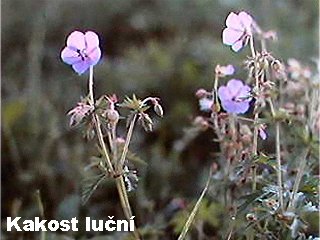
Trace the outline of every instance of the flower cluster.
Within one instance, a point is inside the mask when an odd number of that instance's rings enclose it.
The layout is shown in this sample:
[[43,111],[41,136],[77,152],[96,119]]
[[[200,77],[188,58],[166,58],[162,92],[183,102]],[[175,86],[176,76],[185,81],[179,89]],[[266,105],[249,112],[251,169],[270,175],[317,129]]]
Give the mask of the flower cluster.
[[[319,108],[319,81],[312,73],[311,68],[302,64],[298,60],[290,58],[285,65],[266,50],[266,40],[276,40],[276,33],[272,31],[263,31],[249,14],[243,11],[237,14],[232,11],[226,19],[226,27],[222,33],[222,42],[227,45],[236,53],[250,42],[250,54],[244,62],[245,69],[249,72],[245,82],[235,78],[227,80],[225,84],[219,83],[222,79],[235,73],[235,68],[230,64],[224,66],[216,65],[213,90],[198,89],[196,93],[199,103],[200,110],[206,112],[204,116],[197,116],[194,120],[197,128],[192,126],[185,139],[195,138],[196,133],[210,129],[214,131],[221,150],[218,159],[214,158],[215,173],[213,177],[218,183],[222,181],[228,183],[221,188],[224,193],[228,190],[232,192],[226,199],[231,198],[233,203],[237,201],[235,187],[245,187],[249,181],[252,185],[252,195],[247,198],[255,197],[239,207],[250,211],[246,214],[236,212],[253,225],[263,225],[269,220],[277,223],[273,226],[267,226],[265,230],[273,233],[276,239],[294,238],[299,239],[314,239],[309,235],[305,234],[307,226],[301,219],[302,213],[317,211],[318,203],[314,201],[319,195],[319,191],[314,189],[314,181],[319,182],[310,174],[311,164],[307,161],[314,160],[315,146],[319,146],[320,115]],[[274,151],[261,148],[259,142],[268,139],[267,144],[275,144]],[[263,233],[258,231],[256,236],[260,239],[269,238]],[[256,36],[261,43],[261,51],[256,46],[254,40]],[[277,233],[277,229],[284,229],[282,234]],[[283,137],[291,139],[283,143]],[[313,191],[305,190],[312,187]],[[253,232],[257,231],[253,226]],[[300,151],[299,156],[295,155]]]

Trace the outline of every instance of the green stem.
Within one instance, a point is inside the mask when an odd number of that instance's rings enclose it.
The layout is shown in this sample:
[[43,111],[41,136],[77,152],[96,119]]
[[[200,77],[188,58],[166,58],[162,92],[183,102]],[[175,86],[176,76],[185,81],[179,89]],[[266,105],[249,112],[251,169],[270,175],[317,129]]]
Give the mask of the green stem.
[[[101,128],[101,123],[99,118],[97,114],[93,113],[93,117],[97,133],[99,143],[101,147],[103,152],[104,158],[108,167],[108,171],[114,176],[116,176],[116,173],[109,156],[106,145],[103,138],[103,134]],[[132,213],[126,190],[124,183],[123,177],[122,175],[116,178],[116,184],[121,204],[124,213],[126,217],[128,221],[132,217]],[[93,81],[93,68],[91,65],[90,69],[89,80],[89,102],[93,107],[94,105]],[[135,227],[133,234],[134,235],[136,240],[137,240],[141,239],[138,232]],[[115,140],[112,140],[114,141],[109,143],[111,144],[115,144]],[[132,133],[132,129],[131,128],[130,137],[131,138]]]
[[279,191],[279,197],[280,207],[283,212],[284,210],[283,193],[283,191],[282,186],[283,186],[282,182],[281,157],[280,139],[280,124],[278,121],[276,124],[276,152],[277,166],[278,172],[277,170],[277,175]]
[[88,86],[89,90],[89,101],[90,105],[94,106],[94,100],[93,85],[93,66],[90,66],[89,73],[89,88]]
[[137,115],[135,114],[132,120],[131,120],[127,135],[124,147],[122,152],[121,157],[119,161],[116,169],[120,172],[122,171],[124,165],[128,150],[132,135]]
[[[40,217],[43,219],[45,219],[44,212],[44,208],[41,196],[40,191],[38,188],[36,191],[36,198],[40,214]],[[45,240],[46,238],[46,233],[45,231],[41,231],[40,236],[40,240]]]
[[94,120],[97,132],[98,140],[103,152],[104,158],[106,162],[108,169],[112,175],[115,175],[115,173],[113,165],[112,165],[110,157],[105,143],[103,138],[103,134],[101,128],[101,123],[98,116],[95,113],[94,116]]
[[255,50],[254,45],[253,36],[251,36],[249,42],[250,42],[250,46],[252,57],[255,58],[256,54],[255,55]]
[[[258,109],[255,109],[254,119],[254,123],[253,142],[252,151],[254,158],[257,154],[258,142],[258,127],[257,122],[259,118],[259,114],[257,110]],[[258,92],[259,92],[259,84],[258,73],[257,62],[255,58],[254,61],[254,69],[255,87]],[[255,165],[254,165],[252,169],[252,179],[253,177],[252,184],[252,190],[253,192],[256,191],[256,181],[257,169]],[[251,35],[250,40],[250,47],[252,56],[254,59],[256,55],[254,45],[253,38]]]
[[299,189],[299,186],[301,182],[303,174],[304,174],[304,170],[306,166],[306,160],[309,153],[309,149],[307,148],[304,153],[301,161],[300,162],[300,163],[297,174],[294,184],[291,197],[288,205],[288,209],[289,213],[291,210],[292,212],[295,207],[295,196],[297,193]]
[[[281,152],[280,133],[280,123],[278,120],[276,123],[276,142],[275,140],[276,148],[276,152],[277,170],[277,180],[279,191],[279,202],[281,210],[284,211],[283,192],[282,176],[281,163]],[[270,97],[268,100],[270,106],[271,112],[273,117],[275,117],[275,111],[273,103]]]

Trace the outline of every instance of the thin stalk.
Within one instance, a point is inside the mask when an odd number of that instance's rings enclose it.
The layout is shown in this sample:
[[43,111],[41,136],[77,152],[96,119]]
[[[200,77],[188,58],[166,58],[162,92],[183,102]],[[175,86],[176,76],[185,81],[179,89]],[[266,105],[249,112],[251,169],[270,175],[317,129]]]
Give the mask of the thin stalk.
[[304,153],[300,162],[300,163],[293,187],[292,193],[288,206],[288,211],[293,211],[293,210],[295,207],[295,197],[299,189],[299,187],[304,171],[304,170],[306,166],[306,160],[308,156],[309,152],[309,149],[307,148]]
[[94,115],[94,120],[97,132],[97,134],[98,140],[103,152],[104,158],[106,162],[108,169],[112,175],[115,175],[115,173],[113,165],[112,165],[110,157],[105,143],[103,138],[103,134],[101,128],[101,123],[98,116],[95,113]]
[[[252,151],[254,158],[257,154],[258,142],[258,125],[256,124],[259,118],[259,114],[257,111],[257,109],[255,109],[254,120],[254,125],[253,140]],[[255,86],[258,92],[259,92],[259,83],[258,74],[257,63],[255,59],[254,60],[254,69],[255,73],[254,74],[255,82]],[[253,192],[256,191],[256,177],[257,173],[255,172],[257,171],[256,166],[253,166],[252,171],[252,179],[253,177],[252,184],[252,190]],[[253,38],[251,35],[250,40],[250,47],[252,56],[254,59],[256,55],[254,45]]]
[[251,53],[253,58],[256,56],[255,51],[254,45],[253,36],[252,37],[251,35],[249,40]]
[[[124,183],[123,177],[121,174],[120,176],[116,178],[116,184],[121,204],[124,213],[127,220],[131,220],[129,219],[132,218],[132,213],[130,204],[128,198],[127,192]],[[93,117],[97,133],[99,143],[101,147],[103,152],[104,158],[106,161],[108,168],[108,169],[113,176],[115,176],[116,175],[115,170],[111,162],[107,149],[106,145],[103,138],[103,134],[101,128],[101,123],[97,114],[93,113]],[[93,68],[91,65],[90,69],[89,80],[89,102],[93,107],[94,105],[93,81]],[[133,234],[134,235],[136,240],[137,240],[141,239],[138,232],[135,227]],[[132,135],[132,131],[131,129],[130,135],[131,135]],[[127,144],[127,148],[128,146],[130,144]],[[131,136],[130,137],[129,142],[131,138]],[[112,144],[112,142],[109,143]]]
[[[101,128],[101,123],[97,114],[93,113],[93,118],[97,133],[99,143],[102,149],[104,157],[106,161],[107,166],[110,172],[113,173],[114,171],[109,155],[107,150],[106,145],[103,139],[103,134]],[[94,101],[93,82],[93,66],[90,66],[89,73],[89,83],[88,87],[89,91],[89,104],[94,107],[95,99]]]
[[137,115],[135,114],[132,120],[131,120],[127,135],[124,147],[122,152],[121,157],[118,163],[117,168],[118,171],[121,172],[124,165],[125,160],[127,155],[128,150],[132,135]]
[[[282,174],[281,169],[281,152],[280,133],[280,123],[281,122],[277,121],[275,131],[276,129],[276,138],[275,142],[276,146],[276,152],[277,170],[277,180],[279,191],[279,201],[282,212],[284,211],[283,192]],[[275,117],[275,112],[273,103],[271,99],[269,97],[268,100],[270,106],[271,112],[273,117]]]
[[118,158],[118,151],[116,132],[116,126],[112,126],[111,132],[111,136],[113,143],[113,161],[116,162],[117,162]]
[[185,223],[181,232],[178,238],[178,240],[184,240],[193,222],[200,207],[203,199],[208,190],[210,183],[212,175],[212,171],[211,169],[205,186],[201,194],[189,216]]
[[90,105],[94,106],[94,100],[93,85],[93,66],[90,66],[89,73],[89,88],[88,86],[89,90],[89,101]]
[[[41,196],[40,191],[38,188],[36,191],[36,197],[38,208],[39,208],[40,216],[42,220],[45,219],[44,212],[44,208]],[[45,240],[46,238],[46,233],[45,231],[41,231],[40,236],[40,240]]]
[[278,171],[277,172],[277,176],[279,191],[279,197],[280,207],[283,212],[284,210],[283,193],[282,185],[283,187],[282,181],[281,164],[281,157],[280,140],[280,124],[278,121],[276,124],[276,153],[277,167]]

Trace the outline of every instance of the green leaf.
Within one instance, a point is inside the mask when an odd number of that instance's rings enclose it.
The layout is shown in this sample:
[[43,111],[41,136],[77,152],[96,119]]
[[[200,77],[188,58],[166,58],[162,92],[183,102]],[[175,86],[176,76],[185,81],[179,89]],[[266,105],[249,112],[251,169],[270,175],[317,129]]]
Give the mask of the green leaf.
[[81,200],[83,205],[87,204],[86,203],[92,195],[99,185],[106,177],[106,176],[103,172],[102,174],[92,177],[90,177],[86,179],[82,182],[81,195]]

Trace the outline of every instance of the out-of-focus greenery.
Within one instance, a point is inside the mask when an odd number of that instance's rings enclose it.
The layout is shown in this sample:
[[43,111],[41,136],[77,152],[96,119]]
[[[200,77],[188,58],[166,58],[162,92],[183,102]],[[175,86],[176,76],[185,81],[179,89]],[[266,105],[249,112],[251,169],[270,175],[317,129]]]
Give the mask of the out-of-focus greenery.
[[[230,11],[247,10],[264,28],[277,31],[279,41],[273,43],[271,52],[283,59],[293,57],[311,63],[318,53],[318,2],[314,0],[299,1],[295,0],[246,0],[240,1],[222,0],[67,0],[2,0],[2,176],[1,200],[2,220],[9,216],[35,216],[39,214],[35,193],[38,188],[41,193],[46,219],[64,219],[91,216],[95,219],[103,219],[114,214],[119,220],[123,217],[114,184],[107,182],[100,186],[85,206],[80,205],[80,182],[89,174],[83,170],[96,150],[94,143],[83,139],[80,132],[69,128],[66,114],[87,91],[87,75],[77,76],[60,58],[60,52],[64,46],[67,35],[74,30],[93,30],[100,35],[103,58],[95,68],[95,87],[96,95],[116,93],[120,98],[134,93],[142,97],[151,95],[160,97],[166,114],[157,124],[154,132],[146,135],[139,127],[135,133],[131,147],[146,164],[136,164],[140,178],[138,189],[130,195],[137,221],[146,235],[153,239],[175,239],[175,228],[170,223],[180,218],[173,214],[198,196],[204,183],[213,152],[218,151],[217,145],[209,140],[214,137],[200,135],[180,152],[174,147],[183,134],[183,129],[191,124],[191,119],[197,115],[198,108],[194,93],[199,87],[211,88],[215,64],[233,64],[240,67],[242,58],[249,52],[248,48],[237,54],[221,43],[221,33],[224,27],[226,17]],[[218,233],[221,229],[215,229],[223,220],[220,216],[219,206],[213,204],[202,209],[212,209],[213,215],[206,215],[206,210],[201,213],[212,222],[213,231]],[[83,238],[98,234],[79,231],[68,235]],[[236,76],[243,76],[241,70]],[[112,239],[121,239],[120,235]]]

